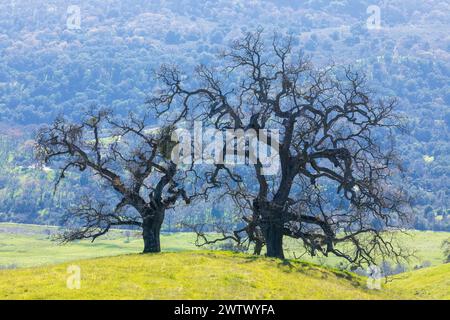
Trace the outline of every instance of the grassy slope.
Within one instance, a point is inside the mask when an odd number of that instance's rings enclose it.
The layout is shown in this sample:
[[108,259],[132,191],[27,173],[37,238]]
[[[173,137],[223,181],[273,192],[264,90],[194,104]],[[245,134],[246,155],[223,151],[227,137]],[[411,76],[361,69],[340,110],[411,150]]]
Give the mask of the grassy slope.
[[[429,263],[429,265],[436,266],[442,264],[444,259],[444,255],[441,246],[443,241],[450,238],[450,232],[418,231],[408,231],[407,234],[403,234],[399,233],[397,237],[397,242],[407,249],[414,251],[414,257],[411,258],[409,262],[409,269],[412,270],[417,265],[421,265],[425,263]],[[313,258],[306,255],[301,258],[308,261],[322,265],[332,266],[337,266],[338,262],[343,260],[335,256],[331,256],[326,258],[322,257],[317,257]],[[299,242],[291,239],[287,239],[286,243],[288,253],[291,258],[294,254],[298,257],[302,251]]]
[[[21,298],[95,298],[172,299],[176,298],[255,299],[263,298],[284,299],[357,299],[390,298],[419,299],[426,298],[450,299],[450,264],[429,268],[399,275],[380,292],[366,290],[361,278],[353,276],[346,279],[346,274],[304,263],[292,262],[288,265],[280,265],[279,261],[243,255],[192,251],[194,236],[188,233],[179,233],[162,236],[164,251],[191,251],[176,253],[165,253],[152,256],[132,255],[86,260],[45,267],[0,271],[0,298],[16,299]],[[94,243],[83,241],[64,246],[60,246],[49,240],[49,235],[55,232],[57,228],[28,225],[0,224],[0,268],[40,266],[83,259],[138,252],[142,249],[142,239],[130,237],[129,242],[122,231],[114,231],[105,238]],[[441,241],[449,237],[449,233],[413,232],[411,237],[402,235],[405,241],[414,244],[419,258],[415,263],[429,261],[434,265],[442,264]],[[67,266],[71,264],[82,266],[82,290],[66,289]],[[330,265],[338,263],[332,258],[321,262]],[[287,242],[288,249],[295,250],[295,245]]]
[[[363,299],[380,298],[382,294],[364,289],[362,278],[305,263],[291,262],[283,264],[278,260],[254,257],[250,255],[203,251],[197,252],[164,253],[153,255],[144,255],[138,254],[78,261],[54,266],[0,271],[0,298],[7,299],[140,299]],[[72,264],[79,265],[81,269],[81,290],[66,289],[67,267]]]
[[[358,276],[302,262],[292,261],[283,262],[279,260],[242,254],[205,251],[166,253],[148,255],[136,254],[76,261],[52,266],[0,271],[0,299],[431,299],[449,299],[450,281],[450,264],[412,272],[398,277],[379,291],[365,289],[365,280]],[[78,265],[81,269],[81,286],[79,290],[66,288],[68,265]]]
[[[93,243],[89,241],[80,241],[64,245],[60,245],[55,242],[50,240],[51,236],[48,234],[57,232],[57,227],[48,227],[33,225],[28,225],[4,223],[0,223],[0,269],[5,268],[15,268],[28,267],[52,264],[79,259],[83,259],[131,253],[137,253],[142,251],[142,240],[138,237],[127,237],[120,231],[114,231],[107,236],[97,240]],[[193,250],[197,249],[193,243],[195,239],[193,235],[188,233],[163,234],[161,241],[165,251],[170,251]]]
[[[143,245],[140,237],[130,237],[129,242],[122,231],[115,231],[92,243],[88,241],[82,241],[62,246],[50,241],[48,234],[56,232],[58,228],[32,225],[5,223],[0,223],[0,268],[6,268],[27,267],[58,263],[72,260],[108,256],[131,253],[137,253],[141,251]],[[450,233],[440,232],[425,232],[413,231],[408,235],[398,235],[406,245],[415,249],[417,258],[411,261],[410,268],[427,261],[434,265],[443,264],[443,253],[441,247],[441,242],[450,237]],[[191,233],[164,234],[161,239],[163,251],[169,252],[198,249],[194,246],[195,236]],[[286,238],[285,244],[287,257],[301,256],[302,250],[298,242]],[[301,258],[321,265],[336,266],[340,259],[333,256],[326,258],[313,258],[305,255]]]
[[417,298],[422,299],[439,299],[450,300],[450,263],[442,265],[418,270],[397,275],[393,281],[386,286],[393,294],[403,295],[406,299],[413,299]]

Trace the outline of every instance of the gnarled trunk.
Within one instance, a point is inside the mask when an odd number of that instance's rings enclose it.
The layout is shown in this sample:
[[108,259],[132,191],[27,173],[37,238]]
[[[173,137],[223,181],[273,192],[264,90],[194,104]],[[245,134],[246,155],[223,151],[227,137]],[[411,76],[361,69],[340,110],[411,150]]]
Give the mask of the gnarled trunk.
[[277,258],[284,259],[283,244],[283,236],[284,232],[283,227],[283,217],[282,213],[275,209],[270,203],[266,202],[260,202],[255,205],[253,210],[257,210],[257,214],[261,217],[260,225],[263,233],[267,251],[266,255],[269,257],[273,257]]
[[161,251],[160,238],[160,234],[162,223],[164,219],[164,212],[157,212],[159,213],[154,213],[150,216],[144,219],[142,227],[143,227],[143,232],[144,248],[143,253],[156,253]]
[[264,223],[263,230],[265,238],[267,251],[267,256],[272,257],[284,259],[283,246],[283,229],[282,224],[276,221],[268,221]]

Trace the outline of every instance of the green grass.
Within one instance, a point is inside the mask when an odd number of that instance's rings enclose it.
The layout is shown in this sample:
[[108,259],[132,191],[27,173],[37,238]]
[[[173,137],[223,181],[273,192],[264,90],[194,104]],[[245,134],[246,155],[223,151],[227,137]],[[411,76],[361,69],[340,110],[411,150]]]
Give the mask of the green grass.
[[[5,223],[0,223],[0,268],[15,268],[28,267],[52,264],[79,259],[91,258],[141,252],[143,247],[142,239],[138,233],[128,238],[123,231],[115,230],[104,237],[100,238],[93,243],[89,241],[81,241],[65,245],[60,245],[50,240],[52,234],[58,231],[58,227]],[[409,269],[413,269],[414,265],[421,265],[426,262],[433,266],[442,264],[444,259],[441,244],[446,239],[450,238],[450,233],[442,232],[428,232],[412,231],[407,235],[399,234],[399,240],[407,247],[416,250],[416,257],[409,262]],[[173,233],[171,234],[163,234],[161,239],[163,252],[173,252],[199,249],[194,246],[195,235],[191,233]],[[334,267],[343,260],[333,256],[326,258],[313,258],[306,255],[301,256],[302,249],[298,242],[291,239],[285,239],[285,250],[287,258],[301,257],[301,259],[318,264]]]
[[[450,238],[450,232],[418,231],[409,231],[405,234],[401,233],[396,234],[397,241],[401,246],[409,251],[414,251],[414,255],[410,259],[407,266],[410,271],[416,266],[421,266],[425,265],[430,266],[434,266],[441,265],[444,261],[444,256],[442,246],[443,241]],[[285,242],[285,249],[288,257],[297,257],[301,256],[301,259],[315,263],[334,267],[338,265],[339,262],[345,262],[344,260],[335,256],[323,257],[311,257],[307,255],[300,256],[303,251],[298,241],[291,239],[287,239]]]
[[[427,261],[436,266],[394,276],[393,281],[384,284],[381,291],[366,289],[365,279],[356,275],[311,263],[291,260],[285,262],[268,258],[214,251],[200,251],[194,245],[195,236],[190,233],[163,234],[162,241],[163,253],[150,255],[135,254],[142,250],[142,241],[137,233],[129,238],[124,231],[115,230],[96,242],[82,241],[61,246],[49,239],[59,230],[55,227],[2,223],[0,227],[0,270],[0,282],[0,299],[198,299],[450,299],[450,264],[443,265],[442,241],[450,237],[450,233],[424,232],[411,232],[409,236],[399,235],[400,241],[416,250],[418,259],[411,262],[410,267]],[[66,287],[68,265],[78,265],[81,269],[81,290],[71,290]],[[303,256],[302,258],[325,265],[335,265],[340,261],[332,257],[324,261]],[[301,250],[293,241],[286,241],[287,252],[292,256],[294,251],[298,256]]]
[[[0,271],[0,299],[366,299],[381,298],[381,293],[364,289],[364,282],[362,278],[345,273],[323,268],[310,264],[291,261],[284,263],[279,260],[240,254],[200,251],[202,252],[187,252],[152,254],[148,255],[137,254],[77,261],[53,266]],[[68,275],[67,271],[68,265],[79,265],[81,272],[81,289],[68,289],[66,283]]]
[[[58,231],[58,228],[50,226],[27,225],[7,223],[0,223],[0,269],[38,266],[59,263],[79,259],[83,259],[131,253],[138,253],[142,251],[143,243],[139,235],[128,237],[121,231],[115,230],[105,237],[99,239],[92,243],[91,241],[79,241],[69,244],[61,245],[56,242],[51,240],[53,234]],[[195,240],[193,234],[187,233],[162,234],[161,241],[165,251],[197,250],[194,244]]]
[[[150,254],[136,254],[81,260],[50,266],[0,271],[0,299],[196,299],[449,299],[450,282],[450,264],[419,270],[399,276],[391,282],[383,285],[382,290],[370,290],[366,288],[365,279],[353,274],[315,265],[310,263],[289,260],[285,261],[249,255],[215,251],[185,251],[185,252]],[[80,267],[81,283],[80,289],[71,289],[67,288],[68,268],[71,264]]]
[[400,274],[395,276],[392,282],[387,285],[387,288],[392,294],[400,296],[406,299],[435,299],[450,300],[450,263],[442,265]]

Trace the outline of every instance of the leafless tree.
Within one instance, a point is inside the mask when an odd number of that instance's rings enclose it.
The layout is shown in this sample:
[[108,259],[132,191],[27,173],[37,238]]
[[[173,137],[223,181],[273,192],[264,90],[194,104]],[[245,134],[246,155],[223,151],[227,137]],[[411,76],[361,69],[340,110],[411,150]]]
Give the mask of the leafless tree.
[[[176,205],[178,200],[189,203],[193,197],[201,195],[195,190],[197,176],[188,168],[182,172],[177,170],[177,166],[170,158],[171,151],[175,144],[171,139],[173,129],[170,125],[160,128],[150,128],[146,117],[130,116],[124,120],[119,120],[108,110],[92,108],[80,122],[74,123],[60,117],[50,126],[41,129],[37,135],[36,153],[39,160],[45,164],[60,165],[60,170],[55,187],[72,171],[86,171],[103,183],[105,190],[111,190],[111,196],[106,193],[80,196],[80,203],[66,214],[67,222],[71,222],[77,226],[62,234],[61,241],[89,238],[93,241],[98,237],[107,233],[112,227],[123,226],[137,226],[143,229],[144,253],[161,251],[160,232],[166,211]],[[184,182],[191,179],[187,189]]]
[[[395,113],[396,99],[379,98],[367,88],[364,75],[349,68],[332,65],[316,69],[309,59],[294,50],[291,38],[276,35],[269,41],[261,29],[233,42],[229,50],[223,53],[217,67],[199,66],[192,78],[186,76],[175,66],[162,65],[158,75],[162,88],[148,101],[160,114],[174,121],[182,119],[203,121],[204,126],[218,129],[249,130],[271,129],[279,131],[279,156],[280,170],[278,174],[270,176],[264,174],[262,160],[252,164],[252,174],[240,174],[240,168],[217,164],[209,176],[209,183],[221,184],[227,194],[239,200],[251,198],[249,221],[261,228],[269,257],[283,258],[283,236],[301,239],[310,254],[334,254],[355,264],[374,263],[377,256],[400,258],[404,252],[396,247],[387,230],[402,226],[408,219],[408,198],[398,181],[401,171],[395,152],[394,133],[400,128],[401,120]],[[374,221],[380,224],[374,228]],[[258,141],[262,138],[258,132]]]

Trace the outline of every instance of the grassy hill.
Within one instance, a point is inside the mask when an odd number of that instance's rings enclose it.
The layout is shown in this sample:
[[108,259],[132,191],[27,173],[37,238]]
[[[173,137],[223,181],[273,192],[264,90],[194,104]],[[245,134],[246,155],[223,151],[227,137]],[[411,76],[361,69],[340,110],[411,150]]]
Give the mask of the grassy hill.
[[[0,299],[105,299],[109,298],[124,299],[320,299],[450,299],[450,264],[442,265],[442,252],[440,245],[450,234],[434,232],[411,232],[410,236],[398,235],[407,243],[411,244],[416,250],[417,259],[411,262],[410,268],[427,260],[432,267],[397,275],[379,291],[366,289],[366,280],[362,277],[312,263],[333,266],[340,260],[332,257],[323,261],[302,256],[310,262],[289,261],[284,263],[278,260],[248,255],[211,251],[200,251],[193,244],[195,237],[190,233],[165,234],[161,237],[164,253],[153,255],[141,255],[142,241],[140,237],[121,230],[115,230],[96,242],[81,241],[61,246],[50,240],[57,227],[0,223],[0,270],[0,283]],[[71,265],[81,266],[81,290],[67,290],[66,282],[69,275],[67,269]],[[286,240],[287,252],[289,256],[299,252],[298,244]]]
[[[63,246],[51,241],[52,235],[58,231],[58,227],[8,223],[0,223],[0,269],[7,269],[39,266],[60,263],[68,261],[141,252],[143,245],[141,237],[139,233],[128,235],[125,231],[115,230],[94,242],[86,241],[79,241]],[[407,234],[399,234],[399,239],[407,247],[416,250],[416,258],[411,260],[408,267],[412,269],[417,265],[429,265],[436,266],[443,263],[443,255],[441,244],[444,240],[450,238],[449,232],[412,231]],[[163,252],[175,252],[199,249],[194,245],[195,235],[191,233],[173,233],[171,234],[163,234],[161,239]],[[285,244],[286,256],[290,258],[302,256],[302,260],[306,260],[317,264],[335,267],[342,259],[332,256],[325,258],[312,258],[307,255],[302,255],[303,249],[300,242],[286,239]]]
[[[182,252],[150,255],[137,254],[77,261],[54,266],[14,270],[4,270],[0,272],[0,298],[9,299],[76,299],[80,298],[97,299],[258,299],[367,299],[379,296],[364,289],[362,278],[305,263],[293,262],[282,263],[274,259],[258,258],[249,255],[213,252]],[[71,290],[66,288],[67,266],[76,264],[81,267],[81,290]]]
[[388,284],[387,288],[393,293],[401,294],[404,298],[411,299],[437,299],[450,300],[450,263],[448,263],[443,265],[429,268],[422,269],[397,275],[392,282]]
[[[132,234],[128,235],[126,231],[114,230],[93,243],[90,241],[77,241],[69,244],[61,245],[56,242],[51,240],[54,234],[58,231],[58,227],[25,224],[7,223],[0,223],[0,269],[7,269],[39,266],[52,264],[79,259],[84,259],[132,253],[138,253],[142,251],[143,245],[141,236]],[[193,234],[187,233],[162,234],[161,240],[164,250],[174,252],[184,250],[194,250],[198,248],[193,244],[195,239]]]
[[[366,289],[364,278],[352,274],[297,261],[284,261],[242,254],[205,251],[189,252],[165,253],[149,255],[136,254],[76,261],[52,266],[0,271],[0,299],[410,299],[449,298],[449,284],[450,264],[411,272],[384,286],[380,291]],[[81,289],[68,289],[66,284],[69,265],[78,265],[81,271]]]

